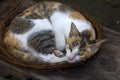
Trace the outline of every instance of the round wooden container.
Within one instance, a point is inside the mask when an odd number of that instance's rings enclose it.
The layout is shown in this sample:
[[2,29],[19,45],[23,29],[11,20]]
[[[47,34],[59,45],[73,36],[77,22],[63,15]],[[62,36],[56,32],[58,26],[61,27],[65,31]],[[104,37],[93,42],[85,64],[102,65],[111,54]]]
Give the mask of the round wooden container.
[[[28,68],[34,70],[45,70],[58,68],[62,68],[71,67],[79,64],[81,63],[74,63],[74,65],[69,63],[66,61],[53,64],[47,63],[37,63],[33,61],[27,61],[20,59],[19,59],[12,55],[14,53],[10,53],[9,47],[11,46],[6,46],[6,45],[3,40],[7,30],[8,26],[14,17],[16,16],[25,9],[32,5],[36,4],[34,3],[33,3],[28,0],[24,1],[24,2],[21,0],[15,1],[17,0],[12,0],[8,2],[8,5],[4,5],[2,2],[1,6],[3,7],[1,12],[0,21],[0,54],[1,60],[3,60],[13,65],[22,66],[20,67]],[[100,39],[98,40],[102,39],[102,28],[100,24],[94,19],[87,15],[83,12],[78,9],[77,10],[89,21],[90,21],[95,30],[95,31],[97,34],[97,39]]]

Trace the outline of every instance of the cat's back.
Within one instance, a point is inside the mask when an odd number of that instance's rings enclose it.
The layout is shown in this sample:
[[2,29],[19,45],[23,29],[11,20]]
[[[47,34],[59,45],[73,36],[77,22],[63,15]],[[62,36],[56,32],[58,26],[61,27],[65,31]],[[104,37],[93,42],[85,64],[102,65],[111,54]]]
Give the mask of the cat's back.
[[[41,45],[40,47],[41,43],[40,42],[44,39],[43,43],[46,43],[44,41],[46,41],[47,41],[48,38],[52,38],[53,39],[49,39],[48,41],[45,46],[44,44],[44,48],[45,47],[50,45],[48,44],[51,40],[52,41],[51,43],[52,47],[55,46],[53,42],[54,42],[54,35],[51,24],[50,23],[48,19],[46,18],[40,19],[40,18],[38,19],[30,17],[26,17],[25,19],[22,14],[24,13],[21,13],[21,14],[14,18],[7,30],[5,35],[4,42],[9,46],[10,46],[12,53],[16,53],[14,51],[14,47],[16,52],[17,50],[17,54],[19,49],[20,50],[26,53],[30,53],[32,54],[35,50],[37,54],[38,51],[38,53],[43,51],[44,52],[46,51],[42,48],[43,49],[40,49]],[[52,51],[53,48],[50,47]],[[20,53],[22,53],[21,51]],[[41,50],[38,50],[39,49]]]

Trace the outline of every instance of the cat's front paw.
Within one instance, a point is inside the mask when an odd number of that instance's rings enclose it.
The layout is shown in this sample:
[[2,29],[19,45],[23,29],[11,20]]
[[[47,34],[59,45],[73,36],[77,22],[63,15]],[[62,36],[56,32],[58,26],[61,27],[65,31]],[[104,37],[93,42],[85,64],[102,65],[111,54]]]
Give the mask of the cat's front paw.
[[64,53],[58,50],[54,50],[54,54],[55,56],[60,58],[64,56]]

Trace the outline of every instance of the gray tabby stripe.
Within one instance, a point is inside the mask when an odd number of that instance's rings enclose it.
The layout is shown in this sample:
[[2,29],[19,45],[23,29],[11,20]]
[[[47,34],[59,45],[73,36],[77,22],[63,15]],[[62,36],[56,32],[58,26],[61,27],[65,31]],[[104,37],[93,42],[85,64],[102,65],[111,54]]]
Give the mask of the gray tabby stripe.
[[28,39],[28,45],[32,48],[38,52],[46,54],[51,53],[55,50],[55,42],[54,33],[52,31],[48,30],[47,31],[43,31],[34,33],[31,35],[30,36]]
[[15,18],[12,22],[10,26],[10,28],[13,33],[20,34],[24,33],[31,29],[34,25],[30,20],[25,19],[17,17],[18,18]]

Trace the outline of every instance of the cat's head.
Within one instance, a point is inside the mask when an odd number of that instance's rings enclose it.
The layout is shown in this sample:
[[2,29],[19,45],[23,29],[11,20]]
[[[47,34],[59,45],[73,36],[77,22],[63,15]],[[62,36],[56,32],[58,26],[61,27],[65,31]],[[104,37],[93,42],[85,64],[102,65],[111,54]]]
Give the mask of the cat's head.
[[70,55],[68,57],[69,60],[73,60],[76,61],[74,59],[80,60],[83,59],[91,57],[90,56],[95,54],[99,49],[99,48],[101,45],[105,40],[101,40],[91,39],[92,34],[91,34],[89,30],[86,30],[80,33],[75,24],[73,23],[71,23],[71,28],[69,33],[69,37],[66,41],[67,45],[66,43],[67,46],[66,47],[69,51],[70,49]]

